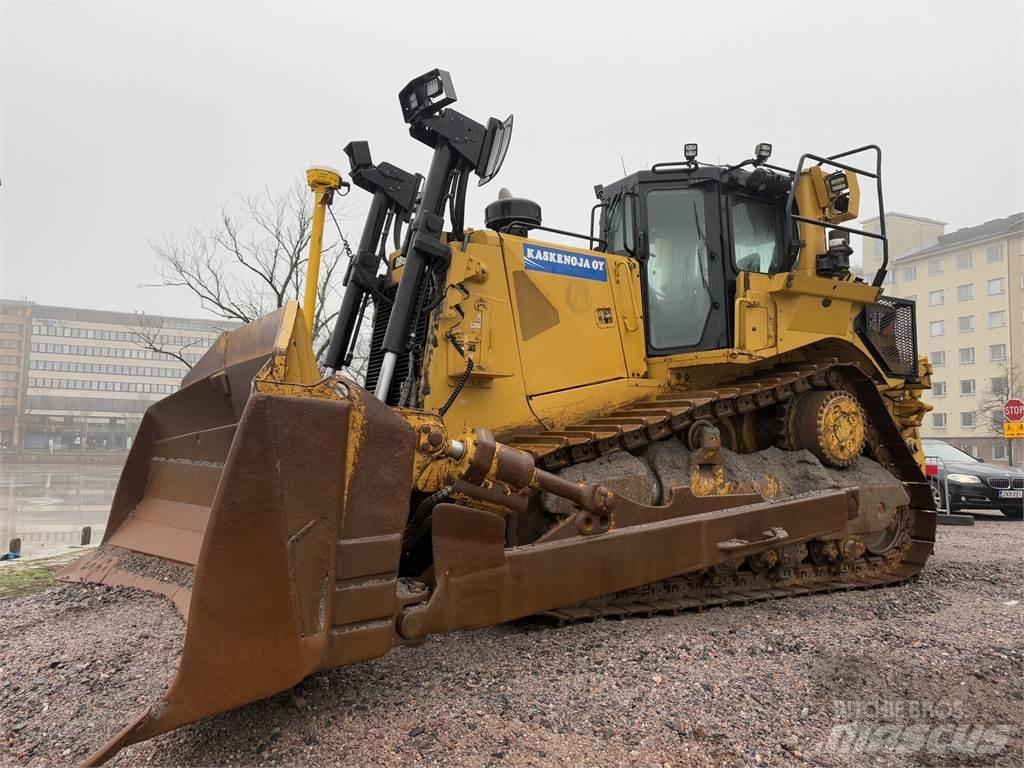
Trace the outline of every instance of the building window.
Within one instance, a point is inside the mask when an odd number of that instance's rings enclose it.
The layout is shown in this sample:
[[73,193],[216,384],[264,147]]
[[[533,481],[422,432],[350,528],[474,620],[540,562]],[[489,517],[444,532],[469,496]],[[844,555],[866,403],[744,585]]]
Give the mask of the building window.
[[945,351],[934,351],[929,357],[931,363],[933,367],[944,367],[946,363],[946,358]]
[[932,412],[933,427],[937,429],[945,429],[947,426],[947,413]]
[[960,396],[973,396],[976,394],[975,379],[966,379],[964,380],[960,380]]
[[995,362],[1001,362],[1007,360],[1007,345],[1003,342],[998,344],[989,345],[990,361]]
[[993,461],[1007,461],[1008,457],[1006,444],[1002,443],[995,443],[992,448],[992,457]]
[[929,276],[933,276],[942,275],[944,271],[944,260],[940,259],[929,261],[928,268],[928,272]]
[[912,265],[903,267],[902,278],[905,281],[912,281],[916,279],[917,273],[916,269],[916,265]]
[[958,332],[963,333],[974,332],[974,315],[969,316],[962,316],[958,318]]
[[929,333],[931,337],[936,337],[944,335],[944,321],[940,320],[929,322]]
[[969,253],[959,254],[956,257],[956,269],[959,271],[970,269],[973,265],[972,253],[968,252]]
[[960,426],[963,428],[974,428],[976,424],[975,412],[970,411],[960,413]]
[[1003,247],[1001,243],[989,246],[986,249],[986,260],[989,264],[1003,261]]
[[929,306],[940,306],[944,304],[944,290],[934,290],[929,292]]
[[1004,395],[1008,394],[1008,377],[1004,376],[999,377],[991,377],[991,392],[996,395]]
[[917,298],[917,294],[910,294],[903,297],[906,300],[912,301],[916,303]]
[[957,286],[957,301],[961,302],[971,300],[973,299],[973,283],[965,284]]
[[933,398],[941,398],[946,396],[946,383],[943,381],[932,381],[932,391],[931,393]]
[[999,295],[1005,293],[1005,278],[1000,277],[988,280],[987,285],[987,292],[989,296]]
[[958,447],[963,451],[976,458],[978,458],[979,453],[976,444],[962,444],[956,447]]
[[177,390],[177,385],[167,384],[155,384],[139,382],[104,381],[57,378],[30,378],[27,385],[31,388],[82,390],[148,393],[169,394]]
[[1006,314],[1005,310],[1001,310],[997,311],[988,312],[988,328],[998,328],[1005,327],[1006,323]]
[[967,348],[959,348],[959,361],[961,365],[965,365],[974,364],[975,360],[975,351],[973,347]]

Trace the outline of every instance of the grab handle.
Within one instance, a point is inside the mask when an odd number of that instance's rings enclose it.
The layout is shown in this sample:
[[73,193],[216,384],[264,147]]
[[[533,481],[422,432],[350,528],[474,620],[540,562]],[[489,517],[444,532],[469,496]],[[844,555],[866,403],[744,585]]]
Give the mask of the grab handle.
[[631,266],[622,261],[617,261],[615,265],[615,275],[617,283],[621,281],[619,274],[620,268],[627,270],[626,285],[626,289],[629,295],[632,314],[634,321],[631,325],[630,321],[624,314],[623,319],[624,326],[628,332],[636,332],[640,327],[640,315],[633,289],[632,282],[628,273],[631,271]]

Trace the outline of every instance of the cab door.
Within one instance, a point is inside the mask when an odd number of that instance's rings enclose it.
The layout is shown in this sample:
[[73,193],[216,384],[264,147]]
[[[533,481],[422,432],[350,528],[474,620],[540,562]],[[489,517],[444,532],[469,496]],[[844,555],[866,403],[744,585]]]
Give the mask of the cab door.
[[729,347],[729,317],[727,309],[720,207],[717,182],[705,181],[687,185],[643,185],[642,190],[641,251],[643,258],[642,282],[647,348],[650,357]]

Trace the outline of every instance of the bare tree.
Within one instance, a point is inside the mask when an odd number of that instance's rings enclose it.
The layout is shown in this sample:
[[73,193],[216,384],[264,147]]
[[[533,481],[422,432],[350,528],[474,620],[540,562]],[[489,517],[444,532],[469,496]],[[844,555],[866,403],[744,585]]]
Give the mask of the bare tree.
[[[198,298],[205,309],[222,318],[248,323],[294,299],[302,299],[312,225],[312,193],[302,180],[283,193],[267,190],[261,195],[241,199],[235,209],[223,206],[218,224],[207,228],[192,227],[182,235],[171,234],[149,244],[158,259],[159,286],[186,288]],[[329,210],[319,277],[314,322],[314,350],[318,359],[324,354],[337,312],[336,305],[342,275],[352,255],[350,244],[338,225],[333,211]],[[365,354],[358,364],[365,366]]]
[[[1024,398],[1024,372],[1007,358],[998,365],[999,374],[988,381],[979,399],[975,415],[976,422],[981,429],[995,436],[1002,436],[1004,417],[1003,408],[1006,401],[1013,398]],[[1012,463],[1021,457],[1014,457],[1013,439],[1008,439],[1008,453]]]
[[199,351],[197,344],[202,340],[196,337],[184,344],[172,343],[168,340],[174,336],[163,333],[165,321],[162,317],[138,314],[135,321],[125,326],[135,344],[142,349],[152,352],[157,356],[178,361],[188,369],[192,369],[192,364],[187,353],[191,350]]

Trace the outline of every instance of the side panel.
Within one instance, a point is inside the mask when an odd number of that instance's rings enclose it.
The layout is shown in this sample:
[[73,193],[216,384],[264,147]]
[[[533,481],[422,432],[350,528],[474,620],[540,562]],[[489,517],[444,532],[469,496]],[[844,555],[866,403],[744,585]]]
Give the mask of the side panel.
[[504,236],[502,245],[516,323],[526,392],[530,396],[626,377],[627,373],[618,328],[622,321],[613,294],[608,268],[614,268],[614,256]]

